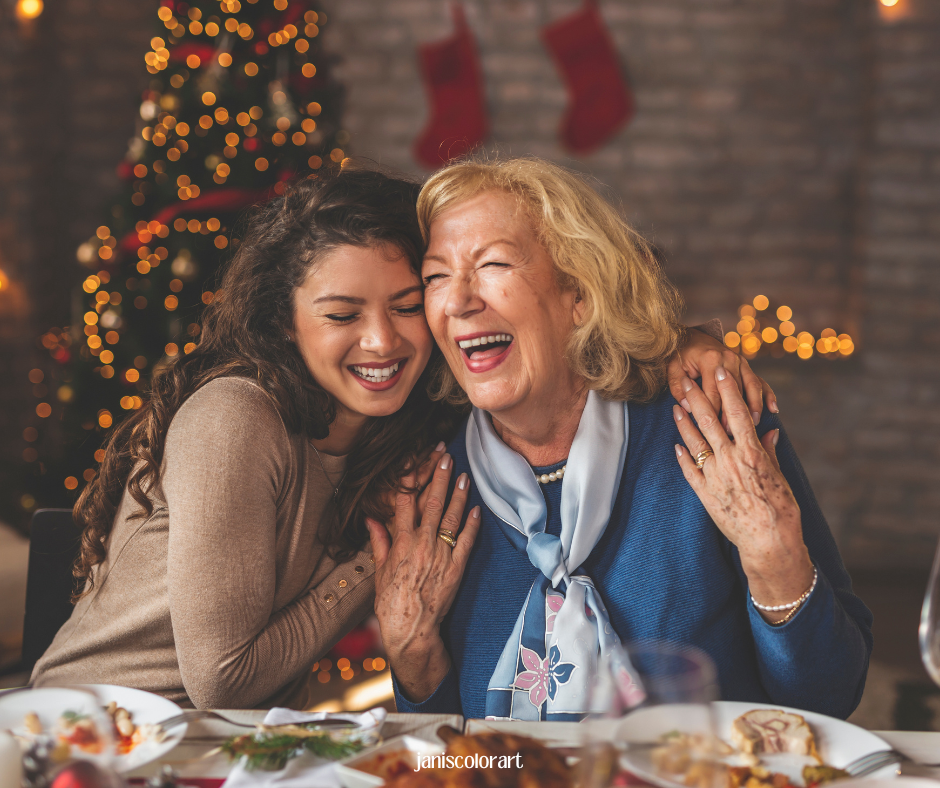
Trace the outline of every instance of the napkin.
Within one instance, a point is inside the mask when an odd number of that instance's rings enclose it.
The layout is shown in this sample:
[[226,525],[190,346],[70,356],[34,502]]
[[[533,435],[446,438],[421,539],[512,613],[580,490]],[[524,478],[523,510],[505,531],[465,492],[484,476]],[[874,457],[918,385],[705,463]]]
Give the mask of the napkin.
[[[235,766],[221,788],[342,788],[333,763],[309,753],[304,753],[290,760],[285,768],[278,771],[246,770],[240,760]],[[378,731],[385,719],[387,713],[384,708],[376,708],[360,714],[330,714],[323,712],[311,713],[282,708],[272,708],[265,717],[264,724],[273,725],[296,724],[331,718],[347,719],[359,723],[361,728],[356,731],[356,735]]]

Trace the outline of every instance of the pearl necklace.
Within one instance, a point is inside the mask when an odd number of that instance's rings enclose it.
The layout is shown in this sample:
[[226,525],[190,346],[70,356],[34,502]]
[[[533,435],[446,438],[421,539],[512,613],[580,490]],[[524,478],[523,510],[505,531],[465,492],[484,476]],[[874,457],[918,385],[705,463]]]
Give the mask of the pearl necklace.
[[536,475],[536,478],[539,483],[544,484],[558,480],[562,480],[567,466],[566,465],[548,474]]

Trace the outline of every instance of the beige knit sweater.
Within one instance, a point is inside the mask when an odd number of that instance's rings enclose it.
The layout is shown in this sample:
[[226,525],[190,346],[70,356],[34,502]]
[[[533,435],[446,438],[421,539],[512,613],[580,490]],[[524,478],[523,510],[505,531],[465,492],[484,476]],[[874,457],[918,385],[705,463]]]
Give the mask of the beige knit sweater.
[[[245,378],[222,378],[207,384],[183,404],[168,430],[160,484],[149,493],[155,509],[150,517],[132,517],[141,510],[126,491],[116,515],[105,562],[96,569],[94,590],[81,600],[33,671],[32,681],[106,683],[141,688],[199,708],[242,708],[284,705],[302,709],[307,704],[312,665],[349,629],[372,611],[375,567],[367,550],[337,566],[318,539],[319,524],[332,500],[332,487],[307,439],[289,434],[268,397],[258,385]],[[345,457],[321,456],[332,483],[338,483],[345,468]]]

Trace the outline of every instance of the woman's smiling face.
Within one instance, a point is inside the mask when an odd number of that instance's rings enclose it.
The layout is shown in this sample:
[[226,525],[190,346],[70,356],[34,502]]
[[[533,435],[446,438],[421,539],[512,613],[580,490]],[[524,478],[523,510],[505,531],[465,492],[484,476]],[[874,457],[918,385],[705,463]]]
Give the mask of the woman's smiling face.
[[550,257],[535,233],[530,219],[515,197],[502,191],[488,191],[442,212],[431,224],[429,245],[422,268],[428,324],[459,383],[475,406],[495,414],[517,408],[548,406],[577,385],[565,359],[566,345],[580,308],[574,292],[561,289]]
[[374,417],[391,415],[402,407],[429,360],[433,346],[433,340],[424,316],[422,284],[405,255],[390,246],[364,248],[346,245],[329,252],[316,264],[294,295],[294,340],[307,366],[317,381],[349,414]]

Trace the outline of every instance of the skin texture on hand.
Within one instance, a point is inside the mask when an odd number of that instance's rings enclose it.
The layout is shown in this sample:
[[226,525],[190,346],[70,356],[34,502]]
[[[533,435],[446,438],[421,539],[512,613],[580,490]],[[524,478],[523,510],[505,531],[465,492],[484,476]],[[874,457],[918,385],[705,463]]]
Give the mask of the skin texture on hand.
[[717,384],[716,372],[719,367],[724,368],[737,385],[739,391],[744,392],[748,410],[755,425],[759,422],[765,401],[771,413],[779,413],[776,395],[768,384],[754,373],[744,357],[729,349],[712,337],[698,330],[690,329],[686,343],[669,362],[667,376],[670,392],[685,410],[691,413],[690,404],[682,385],[683,378],[701,378],[705,396],[715,412],[721,414],[722,423],[727,432],[729,426]]
[[[684,474],[718,528],[738,548],[752,596],[764,605],[786,604],[797,600],[812,583],[813,567],[803,540],[800,509],[776,459],[775,446],[780,431],[774,429],[759,439],[752,418],[734,380],[723,367],[719,367],[714,378],[731,434],[725,432],[712,405],[702,390],[691,380],[685,377],[681,385],[695,421],[679,406],[673,407],[674,417],[687,448],[676,445],[677,457]],[[714,452],[699,470],[695,465],[695,455],[708,448]],[[773,613],[760,611],[765,620],[773,623],[785,617],[787,611]]]
[[[451,662],[440,636],[440,624],[453,602],[480,525],[480,508],[474,507],[461,530],[461,521],[469,490],[469,477],[464,473],[459,477],[448,507],[444,508],[453,459],[444,453],[435,467],[423,510],[419,515],[416,494],[399,493],[396,500],[396,514],[388,530],[379,523],[367,519],[376,565],[375,579],[376,589],[375,609],[389,661],[402,692],[413,702],[420,702],[430,696],[449,670]],[[437,535],[442,528],[459,535],[453,548]],[[416,480],[413,473],[403,481],[407,487],[414,487]]]

